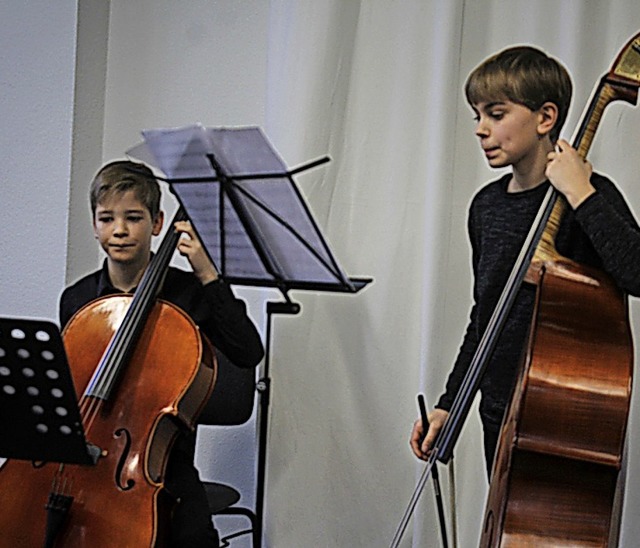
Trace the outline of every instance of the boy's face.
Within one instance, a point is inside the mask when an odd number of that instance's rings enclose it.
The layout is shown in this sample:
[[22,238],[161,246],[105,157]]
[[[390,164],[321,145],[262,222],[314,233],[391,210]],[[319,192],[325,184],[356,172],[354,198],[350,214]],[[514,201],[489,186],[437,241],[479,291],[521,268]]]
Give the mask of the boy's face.
[[149,211],[138,199],[132,189],[121,193],[117,193],[99,203],[96,208],[93,221],[94,233],[102,248],[106,253],[110,262],[137,268],[145,267],[150,257],[152,236],[158,235],[162,227],[163,215],[159,214],[157,219],[153,220]]
[[536,152],[540,144],[538,129],[542,121],[540,111],[533,111],[523,105],[506,100],[491,102],[483,102],[471,105],[476,117],[475,135],[479,137],[481,147],[490,166],[496,168],[500,168],[512,165],[516,167]]

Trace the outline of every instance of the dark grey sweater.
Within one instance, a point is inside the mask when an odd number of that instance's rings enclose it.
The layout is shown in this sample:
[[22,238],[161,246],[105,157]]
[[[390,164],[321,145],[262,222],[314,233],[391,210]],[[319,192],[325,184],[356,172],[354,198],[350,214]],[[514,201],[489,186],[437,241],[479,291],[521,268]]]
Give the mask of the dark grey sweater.
[[[508,277],[549,185],[548,182],[533,189],[518,193],[507,193],[507,185],[510,178],[508,174],[482,188],[473,199],[469,212],[468,227],[471,245],[474,281],[474,302],[465,336],[456,361],[447,381],[445,393],[440,397],[436,407],[449,410]],[[624,291],[640,297],[640,229],[621,194],[611,181],[602,175],[594,174],[591,180],[597,191],[574,211],[567,210],[556,241],[557,250],[563,255],[580,263],[606,270]],[[520,290],[481,382],[481,399],[480,412],[483,423],[494,428],[499,425],[510,399],[532,315],[535,296],[535,287],[525,283]]]

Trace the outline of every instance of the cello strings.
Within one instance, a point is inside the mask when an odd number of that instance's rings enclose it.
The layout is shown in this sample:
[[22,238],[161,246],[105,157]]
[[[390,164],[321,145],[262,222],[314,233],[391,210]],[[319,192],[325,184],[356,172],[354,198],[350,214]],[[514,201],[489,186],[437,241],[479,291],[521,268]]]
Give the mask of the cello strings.
[[176,238],[174,232],[169,239],[165,240],[148,269],[132,300],[122,325],[114,337],[114,349],[109,355],[103,368],[105,372],[100,375],[98,382],[99,393],[107,392],[113,384],[118,373],[123,365],[131,346],[135,341],[138,329],[142,330],[144,326],[143,320],[151,310],[158,289],[166,268],[175,248],[175,243],[169,246]]

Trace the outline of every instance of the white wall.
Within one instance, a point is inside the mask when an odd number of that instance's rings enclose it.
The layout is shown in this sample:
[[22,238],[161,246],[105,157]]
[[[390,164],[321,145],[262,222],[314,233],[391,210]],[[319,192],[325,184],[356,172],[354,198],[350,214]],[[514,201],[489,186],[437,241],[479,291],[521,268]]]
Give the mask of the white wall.
[[69,190],[68,252],[66,280],[67,285],[75,281],[96,267],[100,253],[91,229],[91,218],[88,197],[88,187],[97,169],[102,163],[103,155],[104,103],[107,72],[107,61],[110,1],[106,0],[82,0],[78,6],[78,28],[75,91],[73,147],[71,184]]
[[42,318],[57,321],[57,300],[65,281],[67,246],[67,228],[73,125],[77,1],[63,0],[58,2],[2,0],[0,6],[0,115],[3,129],[0,133],[0,214],[5,226],[4,236],[0,240],[0,315]]

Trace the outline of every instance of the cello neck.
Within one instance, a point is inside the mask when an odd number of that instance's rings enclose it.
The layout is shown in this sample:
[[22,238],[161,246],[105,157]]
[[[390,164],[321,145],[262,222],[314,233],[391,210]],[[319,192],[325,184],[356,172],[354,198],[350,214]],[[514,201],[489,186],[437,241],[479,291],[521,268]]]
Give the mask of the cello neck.
[[138,302],[140,307],[145,307],[147,311],[153,304],[162,286],[166,272],[181,234],[172,229],[176,222],[187,220],[188,218],[184,209],[181,206],[176,213],[158,249],[146,270],[135,293],[132,305],[132,309]]
[[94,374],[84,395],[107,400],[117,381],[121,370],[126,364],[128,359],[133,351],[157,296],[160,291],[171,259],[180,236],[172,227],[176,222],[188,219],[185,209],[180,207],[174,217],[157,251],[153,257],[143,276],[120,326],[113,337]]

